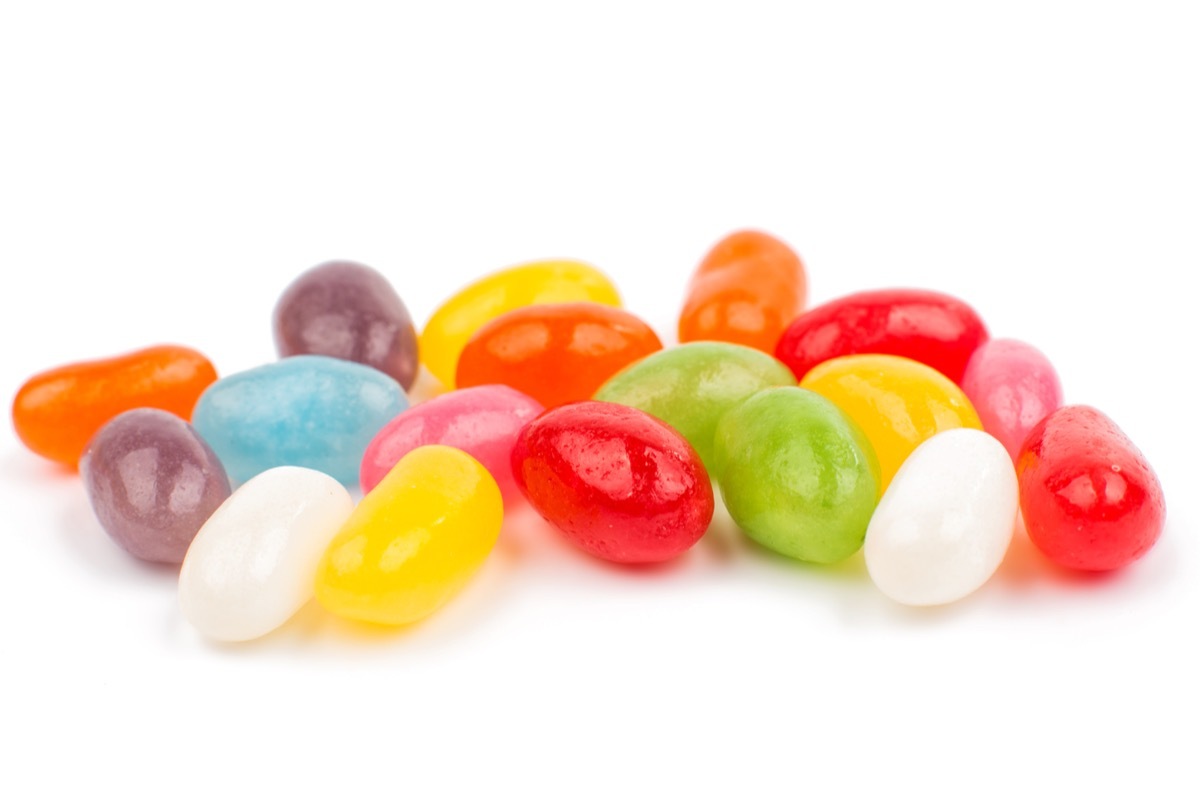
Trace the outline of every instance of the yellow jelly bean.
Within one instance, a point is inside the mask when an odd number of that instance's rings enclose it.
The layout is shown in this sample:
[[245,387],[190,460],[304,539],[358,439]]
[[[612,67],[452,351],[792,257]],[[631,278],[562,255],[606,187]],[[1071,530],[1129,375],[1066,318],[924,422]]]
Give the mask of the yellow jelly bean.
[[980,429],[982,424],[964,392],[948,378],[933,368],[910,359],[891,355],[865,354],[839,357],[824,362],[811,369],[799,383],[801,387],[817,392],[836,404],[858,424],[875,450],[881,469],[881,491],[885,489],[903,462],[921,442],[944,430],[962,427]]
[[469,285],[451,297],[440,306],[424,328],[419,345],[422,362],[446,387],[454,387],[457,362],[463,348],[474,333],[490,321],[512,310],[529,305],[574,302],[591,302],[620,307],[620,298],[612,282],[601,271],[581,262],[562,260],[546,260],[511,267],[492,274]]
[[401,625],[419,620],[438,609],[462,588],[485,559],[497,540],[503,517],[501,494],[495,480],[480,463],[463,451],[445,446],[431,445],[417,448],[402,458],[374,489],[363,498],[323,555],[316,578],[316,597],[327,610],[343,617],[387,625]]

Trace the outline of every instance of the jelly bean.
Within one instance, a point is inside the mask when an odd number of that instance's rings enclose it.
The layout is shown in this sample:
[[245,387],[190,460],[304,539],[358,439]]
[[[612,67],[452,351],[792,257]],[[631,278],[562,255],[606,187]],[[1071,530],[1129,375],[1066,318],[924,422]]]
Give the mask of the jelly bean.
[[325,552],[316,577],[316,597],[327,610],[343,617],[387,625],[401,625],[420,620],[438,609],[465,585],[487,557],[497,540],[503,518],[502,498],[494,479],[478,461],[458,449],[435,445],[418,448],[406,455],[360,503]]
[[868,527],[863,553],[870,577],[885,595],[903,604],[923,606],[945,604],[963,598],[987,582],[1002,562],[1013,534],[1018,505],[1017,484],[1012,462],[1000,441],[976,429],[950,429],[926,440],[906,459],[876,509]]
[[179,582],[180,605],[186,619],[204,636],[219,641],[243,641],[261,637],[287,622],[313,595],[313,581],[323,552],[354,509],[352,497],[341,484],[321,472],[297,467],[279,467],[265,471],[242,485],[205,523],[195,537],[181,567]]
[[826,396],[848,414],[861,428],[874,449],[880,463],[882,488],[886,488],[905,459],[921,443],[938,432],[953,428],[981,428],[980,422],[969,400],[953,382],[932,368],[910,359],[888,355],[852,355],[827,361],[810,370],[800,382],[801,386]]
[[360,481],[364,493],[373,490],[398,461],[417,447],[428,445],[445,445],[465,451],[481,463],[495,479],[507,504],[521,497],[511,470],[511,453],[520,430],[543,410],[542,406],[530,397],[504,385],[488,385],[463,389],[443,394],[403,412],[389,423],[372,439],[363,456],[360,472]]
[[1058,377],[1050,361],[1033,346],[1011,339],[992,339],[981,345],[971,357],[962,382],[962,389],[974,406],[985,430],[1001,441],[1015,463],[1024,439],[1033,426],[1062,405],[1062,392]]
[[509,312],[482,327],[464,347],[458,362],[456,381],[458,387],[497,383],[507,385],[531,396],[547,407],[590,398],[606,380],[629,364],[661,349],[662,345],[654,331],[640,319],[620,309],[594,303],[565,303],[530,306]]
[[786,385],[759,392],[727,411],[718,424],[715,440],[717,479],[724,501],[734,522],[754,541],[778,553],[808,562],[833,563],[853,555],[862,545],[867,526],[878,499],[880,470],[870,445],[857,426],[833,403],[816,393]]
[[67,365],[35,375],[21,387],[14,400],[12,416],[16,433],[28,448],[42,457],[76,467],[89,440],[101,426],[121,413],[139,407],[159,408],[188,419],[200,394],[218,377],[211,362],[197,351],[184,347],[166,345],[146,348],[119,356]]
[[713,433],[722,414],[731,407],[751,395],[767,387],[797,384],[787,368],[770,356],[744,346],[718,342],[692,342],[655,353],[620,372],[601,387],[595,395],[596,400],[620,403],[640,409],[668,423],[683,435],[696,450],[710,472],[714,472]]
[[612,282],[599,271],[585,263],[562,260],[549,260],[529,263],[502,270],[472,283],[451,297],[438,308],[423,330],[420,341],[422,360],[431,373],[445,385],[452,388],[459,355],[473,334],[490,321],[509,311],[528,305],[586,301],[619,307],[620,299]]
[[804,308],[807,291],[807,278],[802,260],[785,243],[768,234],[756,231],[738,231],[724,238],[707,254],[690,281],[684,306],[678,321],[678,337],[681,342],[705,340],[739,343],[773,355],[782,332]]
[[1017,461],[1021,508],[1030,540],[1049,558],[1060,565],[1078,570],[1099,571],[1118,569],[1142,557],[1159,539],[1165,520],[1165,502],[1160,483],[1142,453],[1109,417],[1088,406],[1065,406],[1045,417],[1026,437]]
[[876,353],[896,355],[919,361],[937,370],[958,384],[961,380],[970,356],[989,336],[982,320],[970,306],[951,296],[929,291],[890,289],[856,293],[818,306],[796,319],[781,335],[775,354],[800,378],[821,362],[837,357],[855,354]]
[[394,378],[407,390],[413,384],[419,365],[416,330],[406,307],[387,279],[374,269],[354,262],[332,261],[317,266],[305,272],[289,285],[276,304],[273,320],[275,344],[280,357],[309,354],[324,355],[371,366]]
[[370,367],[324,356],[293,356],[224,378],[207,389],[196,405],[193,424],[219,456],[234,481],[244,481],[271,467],[290,465],[311,468],[327,473],[345,484],[355,482],[364,450],[378,431],[408,405],[397,381]]
[[93,436],[80,462],[80,473],[90,502],[100,524],[115,542],[135,557],[152,562],[180,564],[196,532],[232,492],[223,466],[212,450],[188,423],[172,413],[152,408],[140,408],[125,412],[108,422]]
[[587,401],[553,408],[529,423],[522,432],[513,451],[512,464],[519,486],[536,510],[579,548],[604,560],[625,563],[649,563],[670,560],[693,546],[707,530],[715,506],[710,481],[697,454],[684,438],[666,424],[637,409],[618,404]]

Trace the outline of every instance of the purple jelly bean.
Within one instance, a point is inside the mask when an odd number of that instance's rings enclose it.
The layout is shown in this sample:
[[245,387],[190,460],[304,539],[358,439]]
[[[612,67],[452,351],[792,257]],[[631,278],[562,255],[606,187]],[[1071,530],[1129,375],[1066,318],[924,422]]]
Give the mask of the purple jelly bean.
[[354,262],[332,261],[317,266],[300,275],[283,293],[276,304],[274,315],[274,334],[277,351],[281,357],[306,354],[324,355],[371,366],[394,378],[407,390],[415,380],[419,364],[417,334],[408,310],[386,278],[374,269]]
[[125,551],[148,562],[181,563],[195,534],[231,493],[229,480],[220,460],[190,424],[173,414],[159,409],[143,408],[124,412],[105,424],[92,438],[80,462],[80,472],[90,503],[102,527]]

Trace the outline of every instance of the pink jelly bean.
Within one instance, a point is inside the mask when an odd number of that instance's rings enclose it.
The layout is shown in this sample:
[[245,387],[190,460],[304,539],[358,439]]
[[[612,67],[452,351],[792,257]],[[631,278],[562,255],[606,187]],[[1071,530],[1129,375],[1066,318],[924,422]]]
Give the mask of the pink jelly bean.
[[484,385],[449,392],[403,412],[378,432],[365,451],[360,470],[360,481],[364,494],[373,489],[403,456],[417,447],[436,444],[458,448],[476,458],[495,478],[507,503],[521,497],[513,475],[510,459],[517,436],[528,422],[543,412],[543,406],[532,398],[505,385]]
[[1028,344],[1013,339],[993,339],[982,344],[970,358],[962,383],[963,389],[975,408],[985,430],[1001,441],[1015,462],[1018,457],[1023,440],[1040,420],[1060,407],[1062,403],[1062,391],[1058,377],[1051,363],[1040,351]]

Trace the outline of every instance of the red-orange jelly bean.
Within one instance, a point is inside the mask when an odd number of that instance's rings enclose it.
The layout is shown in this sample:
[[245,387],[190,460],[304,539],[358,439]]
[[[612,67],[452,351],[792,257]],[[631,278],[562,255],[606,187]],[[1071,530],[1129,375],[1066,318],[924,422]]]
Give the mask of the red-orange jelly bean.
[[781,335],[790,322],[804,310],[807,293],[807,277],[802,260],[789,246],[769,234],[748,230],[733,233],[722,240],[710,251],[693,275],[678,323],[678,335],[681,343],[700,340],[721,341],[749,346],[772,355]]
[[503,315],[481,328],[464,347],[458,362],[455,381],[460,388],[492,384],[503,384],[530,396],[548,408],[574,401],[589,399],[604,382],[627,365],[662,349],[661,341],[647,324],[626,311],[594,303],[564,303],[520,308]]
[[128,410],[144,407],[158,408],[188,419],[199,396],[218,377],[212,363],[197,351],[182,346],[162,345],[143,349],[119,356],[66,365],[34,375],[18,391],[12,407],[12,419],[17,435],[30,450],[41,456],[73,467],[77,465],[89,440],[107,421]]

